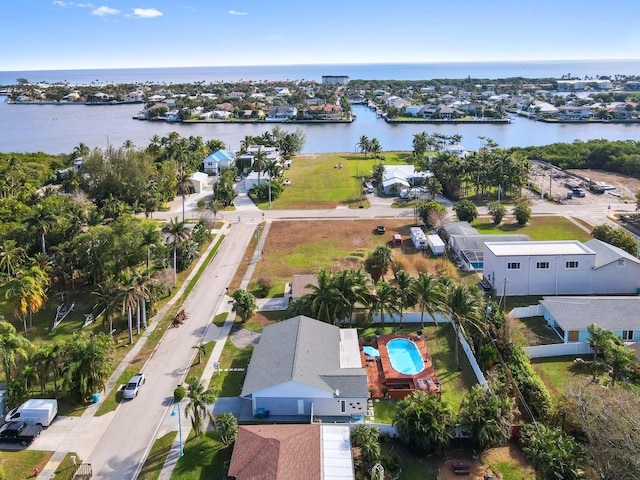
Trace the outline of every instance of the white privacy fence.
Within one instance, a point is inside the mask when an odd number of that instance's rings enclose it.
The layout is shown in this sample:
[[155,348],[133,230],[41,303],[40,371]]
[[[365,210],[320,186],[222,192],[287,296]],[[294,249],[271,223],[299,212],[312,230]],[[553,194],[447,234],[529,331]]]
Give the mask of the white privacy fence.
[[509,312],[509,316],[517,318],[525,318],[537,316],[543,316],[543,309],[542,305],[538,304],[536,305],[532,305],[524,307],[517,307],[513,309]]
[[593,355],[593,350],[588,343],[582,342],[571,342],[573,343],[542,345],[524,347],[524,350],[530,358],[542,358],[567,355]]

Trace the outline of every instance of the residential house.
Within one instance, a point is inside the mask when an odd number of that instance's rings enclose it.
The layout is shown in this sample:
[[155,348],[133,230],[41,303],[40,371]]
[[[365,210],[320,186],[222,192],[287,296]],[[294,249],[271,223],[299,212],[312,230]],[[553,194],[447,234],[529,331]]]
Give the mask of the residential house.
[[447,153],[463,158],[471,154],[471,152],[461,145],[457,144],[451,145],[446,145],[442,148],[442,152]]
[[234,92],[230,92],[227,96],[227,98],[232,99],[244,99],[245,95],[247,95],[243,92],[239,92],[235,91]]
[[325,105],[309,106],[304,113],[304,118],[308,119],[321,120],[340,120],[342,117],[342,109],[337,105],[332,105],[329,104]]
[[640,259],[616,247],[596,239],[583,243],[576,241],[539,241],[506,243],[502,242],[486,242],[484,248],[484,278],[499,292],[505,290],[507,296],[522,295],[623,295],[636,294],[640,286]]
[[212,174],[217,175],[221,168],[228,167],[233,167],[235,163],[235,153],[231,151],[227,150],[218,150],[207,156],[203,161],[203,171],[208,174]]
[[288,87],[276,87],[274,90],[275,95],[278,97],[282,97],[291,95],[291,93]]
[[356,329],[344,329],[303,316],[298,316],[269,326],[264,329],[259,342],[253,351],[240,396],[251,401],[253,415],[292,416],[312,421],[315,416],[344,417],[365,415],[367,410],[368,390],[367,375],[362,363]]
[[586,106],[580,106],[564,105],[559,107],[558,108],[558,113],[556,116],[561,119],[584,119],[589,118],[593,116],[590,107]]
[[557,116],[559,113],[559,109],[552,104],[547,102],[538,101],[534,101],[526,110],[532,114],[536,114],[552,116]]
[[323,424],[277,424],[272,425],[243,425],[239,427],[228,472],[229,476],[237,480],[255,480],[260,479],[333,480],[344,479],[349,480],[355,478],[351,451],[350,430],[347,425]]
[[266,119],[266,121],[286,121],[295,118],[297,114],[297,108],[288,106],[277,106],[269,109]]
[[143,93],[138,91],[134,91],[128,93],[123,96],[123,101],[126,103],[143,103],[144,101]]
[[390,165],[385,167],[382,179],[382,193],[386,195],[399,195],[402,189],[424,184],[426,178],[433,176],[431,172],[416,171],[414,165]]
[[640,341],[640,296],[555,296],[553,297],[544,297],[540,302],[544,318],[549,325],[554,328],[564,343],[575,342],[587,342],[589,338],[588,327],[593,324],[611,331],[624,341]]

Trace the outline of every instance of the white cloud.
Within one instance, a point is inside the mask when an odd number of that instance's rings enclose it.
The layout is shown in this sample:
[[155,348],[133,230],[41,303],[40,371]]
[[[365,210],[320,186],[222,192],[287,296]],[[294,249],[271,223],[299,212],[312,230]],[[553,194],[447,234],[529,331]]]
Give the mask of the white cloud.
[[249,14],[245,12],[239,12],[232,10],[228,11],[228,14],[239,16],[244,16]]
[[88,3],[81,3],[67,2],[60,0],[56,0],[51,3],[60,7],[67,8],[71,7],[88,8],[96,8],[94,4]]
[[63,1],[57,0],[58,1],[54,1],[53,4],[58,6],[66,8],[66,7],[70,7],[74,5],[73,2],[68,2],[68,3]]
[[120,13],[120,11],[106,6],[101,6],[92,11],[92,15],[102,16],[109,15],[116,15]]
[[154,8],[144,9],[139,8],[135,8],[134,11],[134,15],[135,17],[144,18],[152,18],[156,17],[161,16],[164,14],[158,10]]

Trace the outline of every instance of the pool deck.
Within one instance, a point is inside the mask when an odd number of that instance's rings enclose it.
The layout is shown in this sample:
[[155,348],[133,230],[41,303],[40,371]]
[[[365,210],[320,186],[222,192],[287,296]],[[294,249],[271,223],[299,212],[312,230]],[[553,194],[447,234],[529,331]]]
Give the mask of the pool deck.
[[[388,389],[387,396],[397,400],[403,398],[415,390],[421,390],[427,392],[440,393],[440,385],[430,357],[428,353],[425,339],[414,334],[393,334],[380,336],[367,343],[378,349],[381,355],[378,359],[368,356],[361,350],[362,360],[367,372],[369,389],[373,391],[373,398],[383,398],[383,386]],[[416,345],[424,363],[424,368],[421,372],[410,375],[402,374],[392,368],[386,344],[397,338],[403,338],[409,340]]]

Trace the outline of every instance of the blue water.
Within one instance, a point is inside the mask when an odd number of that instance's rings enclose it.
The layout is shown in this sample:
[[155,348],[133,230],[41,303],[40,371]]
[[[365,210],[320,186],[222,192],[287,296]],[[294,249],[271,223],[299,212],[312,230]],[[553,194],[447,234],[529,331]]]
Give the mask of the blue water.
[[392,367],[401,374],[412,375],[421,372],[424,368],[424,363],[420,353],[416,345],[411,341],[404,339],[394,339],[387,343],[387,349]]
[[377,349],[370,346],[364,346],[363,348],[363,352],[367,355],[373,357],[380,357],[380,354],[378,350]]
[[388,80],[422,80],[438,78],[479,78],[496,79],[512,77],[543,78],[559,78],[566,74],[576,77],[611,75],[640,75],[640,60],[602,60],[594,61],[585,60],[579,61],[501,62],[414,63],[392,64],[346,64],[210,67],[151,68],[73,70],[9,71],[0,71],[0,85],[14,85],[17,78],[25,78],[32,82],[84,84],[130,83],[147,82],[155,83],[234,82],[243,80],[258,81],[313,80],[320,82],[323,75],[346,75],[353,79]]

